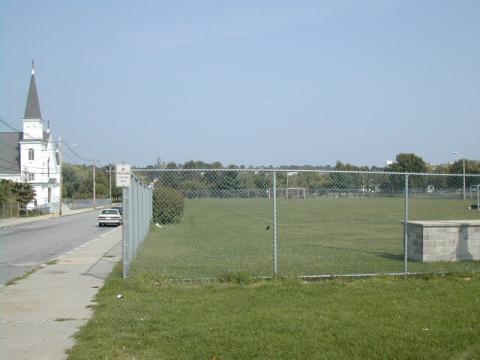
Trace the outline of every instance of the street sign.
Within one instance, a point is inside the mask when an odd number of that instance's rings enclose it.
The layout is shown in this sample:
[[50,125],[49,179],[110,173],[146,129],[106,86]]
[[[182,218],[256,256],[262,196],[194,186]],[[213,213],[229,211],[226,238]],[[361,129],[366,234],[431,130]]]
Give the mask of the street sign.
[[126,164],[119,164],[121,165],[116,165],[116,185],[119,187],[127,187],[131,186],[131,166]]

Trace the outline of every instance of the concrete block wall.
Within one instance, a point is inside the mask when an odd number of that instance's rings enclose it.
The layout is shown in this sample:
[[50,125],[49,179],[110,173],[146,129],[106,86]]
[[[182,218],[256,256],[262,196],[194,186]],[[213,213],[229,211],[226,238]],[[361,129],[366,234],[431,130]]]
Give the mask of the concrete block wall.
[[480,220],[458,221],[416,221],[408,222],[408,258],[415,261],[424,262],[447,261],[480,260]]

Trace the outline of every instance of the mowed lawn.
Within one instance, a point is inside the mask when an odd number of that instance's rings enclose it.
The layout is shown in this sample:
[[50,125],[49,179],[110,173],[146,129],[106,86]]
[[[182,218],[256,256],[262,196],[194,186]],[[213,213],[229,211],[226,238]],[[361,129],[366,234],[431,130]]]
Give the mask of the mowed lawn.
[[480,278],[478,274],[420,277],[379,277],[363,279],[341,279],[306,282],[291,279],[259,280],[252,282],[241,276],[232,279],[243,280],[243,284],[214,282],[210,283],[175,283],[159,278],[155,280],[136,276],[122,280],[121,267],[117,267],[97,296],[94,316],[76,336],[76,345],[69,353],[70,359],[261,359],[478,359],[480,352]]
[[[279,276],[289,276],[343,274],[399,273],[403,271],[403,232],[404,198],[313,198],[304,200],[294,199],[279,199],[277,208],[278,262]],[[273,276],[273,252],[272,199],[250,199],[197,199],[185,201],[185,213],[180,223],[153,227],[132,267],[132,274],[141,273],[147,276],[182,279],[217,278],[227,273],[241,272],[256,276]],[[446,199],[414,199],[410,200],[409,219],[417,220],[480,219],[480,212],[468,209],[469,201]],[[409,261],[409,272],[464,271],[480,270],[480,262],[442,263],[420,263]]]
[[[402,199],[343,199],[279,200],[278,227],[280,274],[288,276],[269,279],[254,278],[250,276],[272,276],[272,203],[266,199],[186,200],[185,215],[179,224],[153,227],[133,264],[129,277],[123,280],[121,265],[117,266],[97,296],[94,316],[75,337],[77,343],[69,352],[70,359],[383,359],[477,359],[480,352],[480,273],[470,272],[478,269],[478,262],[424,265],[410,262],[411,268],[423,270],[456,270],[453,275],[400,276],[304,281],[296,275],[403,271],[403,233],[402,229],[403,203]],[[419,199],[411,201],[411,217],[417,219],[459,219],[478,218],[479,213],[467,210],[464,201]],[[170,278],[218,278],[213,281],[174,281]]]

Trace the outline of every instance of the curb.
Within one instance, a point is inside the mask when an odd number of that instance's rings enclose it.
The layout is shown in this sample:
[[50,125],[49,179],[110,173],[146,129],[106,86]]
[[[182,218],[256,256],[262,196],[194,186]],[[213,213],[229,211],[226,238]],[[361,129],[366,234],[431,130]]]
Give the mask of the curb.
[[2,225],[0,222],[0,229],[18,226],[20,225],[33,223],[52,219],[56,218],[60,218],[77,215],[80,214],[103,209],[108,207],[102,206],[104,207],[98,207],[94,209],[93,208],[85,209],[81,209],[77,212],[68,214],[64,214],[60,216],[56,214],[46,215],[45,216],[45,217],[34,218],[33,217],[31,221],[24,221],[12,224]]

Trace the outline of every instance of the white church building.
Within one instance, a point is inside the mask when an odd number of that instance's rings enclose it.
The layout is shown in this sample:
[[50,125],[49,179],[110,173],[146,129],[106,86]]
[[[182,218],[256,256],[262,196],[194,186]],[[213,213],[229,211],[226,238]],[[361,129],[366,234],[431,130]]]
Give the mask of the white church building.
[[0,132],[0,179],[5,179],[17,182],[27,182],[31,184],[35,192],[35,199],[26,207],[30,209],[36,207],[48,207],[51,213],[57,211],[60,200],[61,182],[60,173],[61,169],[58,150],[48,125],[46,126],[41,114],[35,78],[35,72],[32,66],[32,71],[24,116],[22,120],[22,132]]

